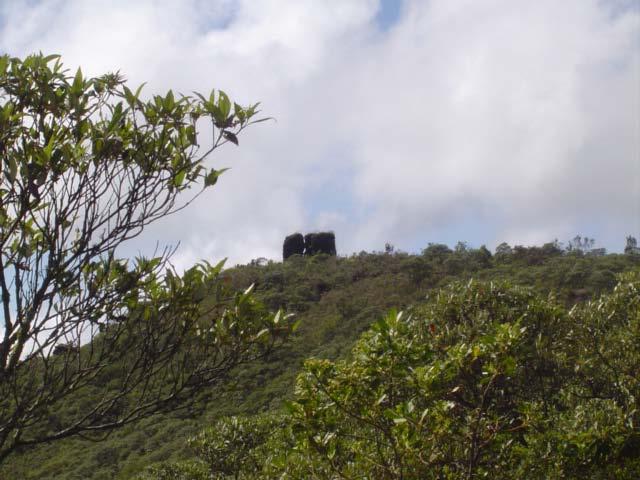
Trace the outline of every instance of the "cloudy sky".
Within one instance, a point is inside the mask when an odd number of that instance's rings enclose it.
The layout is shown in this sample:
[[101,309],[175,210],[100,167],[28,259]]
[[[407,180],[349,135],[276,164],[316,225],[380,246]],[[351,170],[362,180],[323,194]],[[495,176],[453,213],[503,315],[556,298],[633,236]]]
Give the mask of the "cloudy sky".
[[262,102],[263,113],[278,119],[245,131],[239,148],[225,146],[211,160],[213,166],[233,168],[188,210],[151,227],[134,248],[150,254],[155,244],[181,244],[176,262],[183,267],[202,257],[212,261],[228,256],[232,264],[260,257],[279,259],[284,235],[330,228],[336,232],[339,254],[382,249],[387,241],[406,251],[418,251],[430,242],[484,244],[492,248],[501,242],[530,245],[557,239],[564,241],[579,233],[596,238],[598,246],[621,252],[626,235],[640,236],[640,3],[636,0],[211,0],[152,1],[4,0],[0,2],[0,51],[20,57],[32,52],[61,53],[66,66],[93,75],[119,70],[135,85],[147,81],[146,93],[206,91],[221,87],[240,103]]

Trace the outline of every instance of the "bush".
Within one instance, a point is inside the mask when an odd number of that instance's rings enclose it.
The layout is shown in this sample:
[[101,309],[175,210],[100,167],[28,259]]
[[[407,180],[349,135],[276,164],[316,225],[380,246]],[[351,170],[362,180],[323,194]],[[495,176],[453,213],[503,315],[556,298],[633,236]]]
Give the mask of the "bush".
[[543,299],[526,289],[503,283],[460,282],[434,293],[425,304],[404,314],[392,311],[380,320],[357,342],[348,361],[308,360],[297,381],[295,399],[288,404],[286,415],[224,419],[193,442],[211,478],[328,478],[451,479],[637,478],[640,473],[640,421],[637,402],[640,395],[637,367],[640,363],[640,272],[622,274],[613,293],[567,311],[552,299]]

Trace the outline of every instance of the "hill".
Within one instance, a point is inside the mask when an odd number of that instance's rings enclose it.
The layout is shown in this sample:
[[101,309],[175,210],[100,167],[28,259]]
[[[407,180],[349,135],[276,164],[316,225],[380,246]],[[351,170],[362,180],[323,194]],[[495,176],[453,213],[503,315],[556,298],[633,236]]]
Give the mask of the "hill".
[[[224,275],[234,288],[243,289],[254,283],[260,299],[271,309],[284,308],[300,319],[300,327],[290,342],[263,361],[238,367],[224,383],[202,394],[190,407],[168,415],[158,415],[115,432],[104,441],[96,442],[80,439],[71,439],[23,451],[13,457],[0,473],[0,478],[50,479],[86,479],[130,478],[152,463],[192,458],[193,454],[185,440],[224,416],[278,412],[284,401],[292,397],[294,381],[306,358],[332,359],[347,358],[356,340],[391,308],[403,309],[421,303],[428,292],[456,281],[465,281],[472,278],[485,281],[507,281],[529,288],[543,296],[553,294],[559,303],[569,306],[611,290],[616,283],[616,274],[640,267],[640,255],[589,255],[579,251],[566,253],[551,245],[528,248],[518,247],[493,255],[484,248],[470,249],[461,244],[453,251],[443,245],[428,246],[420,255],[393,252],[381,253],[363,253],[349,257],[316,256],[307,258],[295,256],[282,263],[259,261],[226,270]],[[70,408],[80,408],[88,399],[79,398]]]

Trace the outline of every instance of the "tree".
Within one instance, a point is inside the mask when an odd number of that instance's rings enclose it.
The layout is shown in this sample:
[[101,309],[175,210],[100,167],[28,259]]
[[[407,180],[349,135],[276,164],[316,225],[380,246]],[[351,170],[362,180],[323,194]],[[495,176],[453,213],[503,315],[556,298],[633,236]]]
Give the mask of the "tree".
[[458,241],[454,249],[455,252],[461,254],[467,253],[470,249],[468,243],[464,241]]
[[582,238],[580,235],[576,235],[573,239],[568,242],[567,249],[568,252],[587,253],[593,249],[595,242],[593,238],[586,237]]
[[637,245],[637,240],[635,237],[631,236],[627,236],[626,239],[626,243],[624,251],[625,254],[636,254],[640,253],[640,250]]
[[544,244],[541,248],[543,254],[548,257],[560,255],[563,253],[560,242],[556,239],[552,242],[548,242]]
[[485,245],[481,245],[479,249],[471,251],[472,257],[475,263],[477,264],[478,268],[488,268],[491,264],[492,255]]
[[432,259],[436,259],[441,261],[453,252],[446,244],[429,243],[427,248],[423,249],[422,254],[425,257]]
[[[206,169],[203,162],[224,143],[238,144],[238,134],[256,121],[257,105],[244,108],[230,101],[224,91],[212,91],[209,97],[174,95],[172,91],[147,101],[140,99],[141,87],[133,92],[118,73],[85,79],[80,69],[70,77],[57,56],[39,54],[22,59],[0,56],[0,148],[2,175],[0,182],[0,289],[2,301],[2,327],[0,335],[0,462],[17,448],[79,434],[93,436],[176,405],[224,375],[235,365],[265,353],[288,329],[280,314],[272,316],[247,292],[234,295],[218,280],[222,265],[199,264],[179,276],[169,262],[173,249],[166,249],[153,258],[120,259],[122,247],[150,224],[185,207],[202,190],[215,184],[223,170]],[[77,394],[94,399],[88,410],[73,411],[62,407]],[[198,127],[209,128],[208,147],[200,148]],[[183,200],[186,190],[199,187],[191,199]]]
[[514,252],[513,251],[512,247],[507,243],[503,242],[497,246],[495,252],[496,256],[505,256],[510,255]]

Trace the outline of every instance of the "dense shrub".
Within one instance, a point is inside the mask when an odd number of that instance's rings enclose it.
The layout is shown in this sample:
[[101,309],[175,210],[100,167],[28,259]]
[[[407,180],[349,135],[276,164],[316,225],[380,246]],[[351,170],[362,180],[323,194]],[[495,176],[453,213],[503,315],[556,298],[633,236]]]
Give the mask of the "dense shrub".
[[[201,460],[197,468],[215,478],[367,478],[376,479],[569,478],[634,479],[640,474],[640,438],[638,404],[640,385],[637,368],[640,363],[640,272],[621,275],[614,292],[568,311],[552,298],[542,299],[529,290],[504,283],[460,282],[435,292],[425,304],[404,314],[392,311],[373,325],[356,344],[348,360],[308,360],[297,380],[295,399],[288,404],[286,414],[226,419],[194,440]],[[146,478],[202,478],[179,469],[174,477],[149,473]]]

